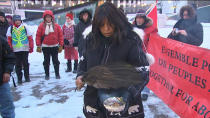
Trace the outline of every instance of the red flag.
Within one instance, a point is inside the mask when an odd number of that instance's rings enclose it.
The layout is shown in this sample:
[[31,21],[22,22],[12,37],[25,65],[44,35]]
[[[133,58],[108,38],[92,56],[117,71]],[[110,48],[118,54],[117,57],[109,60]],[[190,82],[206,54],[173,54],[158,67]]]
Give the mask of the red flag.
[[150,9],[148,14],[146,15],[152,19],[154,24],[153,23],[153,27],[157,28],[157,0],[156,1],[155,5],[152,5]]

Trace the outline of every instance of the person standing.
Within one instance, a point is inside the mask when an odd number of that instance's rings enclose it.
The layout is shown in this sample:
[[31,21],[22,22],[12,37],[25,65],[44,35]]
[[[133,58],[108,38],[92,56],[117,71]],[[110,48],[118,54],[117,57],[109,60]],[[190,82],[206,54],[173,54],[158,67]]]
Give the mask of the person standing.
[[0,115],[4,118],[15,118],[15,106],[14,108],[12,93],[11,95],[10,88],[9,83],[8,83],[10,79],[10,75],[13,70],[15,63],[15,56],[7,42],[6,39],[3,39],[6,37],[0,36]]
[[[146,52],[147,50],[148,45],[149,41],[149,39],[150,35],[156,33],[157,35],[158,29],[153,26],[153,20],[151,18],[147,17],[147,16],[144,10],[142,9],[141,9],[137,12],[134,23],[134,27],[136,27],[143,30],[144,32],[144,37],[143,44],[142,46],[144,51]],[[150,92],[150,91],[146,86],[142,92],[142,100],[146,100],[148,99],[148,95]]]
[[28,59],[29,53],[32,53],[33,51],[34,46],[33,39],[32,35],[27,27],[22,23],[21,16],[19,15],[14,15],[13,17],[13,21],[14,25],[8,28],[7,34],[8,42],[13,51],[14,52],[15,52],[16,59],[16,63],[15,68],[18,79],[18,84],[22,84],[22,75],[23,77],[22,71],[22,67],[24,71],[25,82],[30,82],[29,71],[29,64]]
[[79,55],[81,58],[82,52],[82,50],[84,46],[84,41],[83,36],[82,34],[85,29],[89,26],[90,26],[92,21],[91,18],[92,20],[92,15],[89,10],[85,9],[83,10],[79,13],[79,20],[80,22],[76,25],[74,37],[74,41],[73,46],[78,48]]
[[202,44],[203,40],[203,26],[199,23],[197,23],[197,18],[195,11],[192,6],[186,5],[188,6],[183,6],[180,10],[180,15],[181,19],[175,24],[172,31],[169,35],[168,38],[170,38],[174,40],[189,44],[197,46],[200,46]]
[[52,56],[52,59],[54,67],[56,79],[60,79],[59,68],[60,63],[58,59],[58,53],[61,53],[63,48],[63,35],[61,27],[57,24],[55,23],[54,18],[53,12],[50,10],[46,10],[43,14],[43,20],[44,20],[39,26],[36,34],[36,38],[37,52],[41,52],[40,53],[43,51],[44,58],[43,67],[44,65],[45,75],[45,79],[47,80],[51,79],[49,77],[49,72],[50,60]]
[[6,15],[6,18],[9,24],[9,25],[13,25],[12,16],[10,15]]
[[5,16],[5,13],[4,12],[0,12],[0,35],[4,37],[5,37],[4,39],[6,39],[6,38],[6,34],[9,27],[10,26]]
[[64,23],[62,30],[63,28],[64,41],[64,45],[65,59],[67,59],[67,68],[66,72],[71,72],[72,70],[72,65],[71,60],[74,60],[74,68],[73,73],[76,73],[77,72],[78,60],[78,53],[74,46],[73,48],[74,36],[74,26],[75,24],[73,18],[73,13],[67,13],[66,16],[66,20],[65,25]]

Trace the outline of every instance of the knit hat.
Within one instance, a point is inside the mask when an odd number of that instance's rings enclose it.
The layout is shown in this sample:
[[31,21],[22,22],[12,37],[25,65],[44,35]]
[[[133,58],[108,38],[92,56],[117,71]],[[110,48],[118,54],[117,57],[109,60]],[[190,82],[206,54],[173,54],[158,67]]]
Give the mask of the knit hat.
[[0,16],[1,16],[5,17],[5,13],[0,11]]
[[12,16],[10,15],[6,15],[6,18],[12,19]]
[[13,15],[13,21],[19,21],[17,20],[21,21],[21,16],[19,15]]
[[72,21],[73,19],[73,13],[67,13],[66,16],[70,18]]
[[139,17],[146,16],[146,12],[145,14],[146,11],[142,9],[138,9],[140,10],[136,13],[136,17]]

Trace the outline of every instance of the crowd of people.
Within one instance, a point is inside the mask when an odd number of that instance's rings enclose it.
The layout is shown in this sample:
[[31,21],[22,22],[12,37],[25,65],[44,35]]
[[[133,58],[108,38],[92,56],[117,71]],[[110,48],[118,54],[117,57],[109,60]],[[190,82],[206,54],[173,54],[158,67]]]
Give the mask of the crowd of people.
[[[58,59],[58,53],[61,53],[64,48],[65,58],[67,61],[67,67],[66,72],[70,72],[77,73],[76,85],[79,90],[84,86],[83,77],[85,72],[96,66],[116,63],[117,62],[125,62],[137,67],[148,66],[151,64],[151,60],[147,56],[147,49],[151,34],[158,33],[158,29],[153,26],[153,21],[149,18],[144,10],[139,10],[136,14],[135,20],[133,24],[129,23],[123,10],[117,8],[111,3],[107,2],[97,8],[92,21],[92,13],[86,9],[82,10],[79,15],[79,24],[74,24],[74,15],[72,12],[66,13],[66,21],[62,27],[55,22],[53,11],[47,10],[43,13],[43,22],[38,27],[36,34],[36,39],[33,39],[30,29],[25,26],[19,15],[7,16],[2,12],[0,12],[0,91],[0,113],[3,118],[13,118],[15,117],[13,100],[8,82],[10,79],[10,75],[13,70],[14,66],[17,77],[18,83],[20,86],[23,82],[23,74],[26,82],[30,82],[31,81],[30,77],[28,57],[30,53],[33,53],[35,43],[37,47],[36,52],[43,53],[44,59],[43,65],[45,73],[45,80],[50,80],[50,61],[52,57],[56,79],[60,79],[61,77],[59,71],[60,63]],[[203,29],[201,24],[196,22],[196,14],[194,10],[191,6],[184,6],[180,11],[180,15],[181,19],[177,22],[172,31],[168,37],[174,40],[198,46],[202,44],[203,40]],[[106,118],[113,117],[111,112],[103,109],[99,102],[97,89],[92,86],[87,86],[84,93],[84,106],[83,110],[84,114],[87,118]],[[114,113],[115,117],[143,118],[144,114],[142,100],[147,100],[150,91],[146,86],[139,97],[130,96],[130,103],[127,107],[127,112],[122,112],[120,115]],[[74,63],[74,68],[72,68],[72,60]],[[138,85],[135,89],[139,89]]]

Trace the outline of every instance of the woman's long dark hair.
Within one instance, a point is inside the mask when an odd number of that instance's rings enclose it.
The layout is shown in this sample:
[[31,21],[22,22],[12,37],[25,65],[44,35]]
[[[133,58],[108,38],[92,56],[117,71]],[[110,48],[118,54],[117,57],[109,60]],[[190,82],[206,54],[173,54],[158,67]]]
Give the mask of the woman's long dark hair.
[[100,43],[100,42],[103,37],[103,36],[100,31],[100,27],[104,25],[105,19],[107,19],[109,24],[113,25],[114,27],[114,33],[112,37],[113,40],[112,41],[116,42],[118,44],[124,39],[127,37],[129,31],[132,30],[132,26],[128,21],[125,15],[117,8],[111,3],[109,2],[107,2],[97,8],[95,12],[95,13],[92,24],[92,34],[94,40],[94,44],[95,46]]

